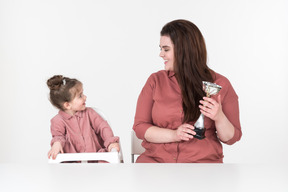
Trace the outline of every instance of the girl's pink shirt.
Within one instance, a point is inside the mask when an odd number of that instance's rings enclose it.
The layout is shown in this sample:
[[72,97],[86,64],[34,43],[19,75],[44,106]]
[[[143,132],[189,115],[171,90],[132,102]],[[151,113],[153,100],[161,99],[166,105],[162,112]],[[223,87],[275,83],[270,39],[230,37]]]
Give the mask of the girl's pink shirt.
[[112,143],[119,142],[119,137],[114,137],[112,130],[107,122],[96,112],[91,108],[87,108],[83,111],[78,112],[72,116],[60,110],[56,116],[51,119],[51,130],[52,136],[51,147],[55,141],[59,141],[61,144],[65,153],[95,152],[107,151],[108,146]]
[[[134,123],[133,129],[138,137],[143,140],[142,146],[147,150],[137,159],[137,162],[156,162],[171,163],[175,162],[186,163],[190,162],[211,163],[215,162],[219,163],[223,162],[223,152],[221,143],[217,136],[216,129],[214,121],[206,117],[205,118],[206,138],[202,140],[195,139],[195,138],[188,141],[169,143],[151,143],[145,140],[144,136],[147,129],[153,126],[176,130],[182,123],[183,115],[181,91],[174,72],[162,70],[151,75],[147,81],[140,94],[138,99]],[[216,77],[214,82],[222,87],[219,93],[221,97],[222,110],[229,120],[234,125],[235,129],[233,138],[223,143],[230,145],[241,139],[242,133],[239,118],[239,114],[238,97],[228,79],[217,73],[215,73]],[[216,100],[216,96],[211,97]],[[192,126],[195,122],[191,122]]]

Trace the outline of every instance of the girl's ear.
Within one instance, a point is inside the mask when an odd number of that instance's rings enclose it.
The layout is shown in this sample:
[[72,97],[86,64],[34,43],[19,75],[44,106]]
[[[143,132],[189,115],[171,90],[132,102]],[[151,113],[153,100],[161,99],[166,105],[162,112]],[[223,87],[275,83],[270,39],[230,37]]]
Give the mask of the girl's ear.
[[65,110],[70,109],[70,103],[68,102],[64,102],[63,107],[64,105]]

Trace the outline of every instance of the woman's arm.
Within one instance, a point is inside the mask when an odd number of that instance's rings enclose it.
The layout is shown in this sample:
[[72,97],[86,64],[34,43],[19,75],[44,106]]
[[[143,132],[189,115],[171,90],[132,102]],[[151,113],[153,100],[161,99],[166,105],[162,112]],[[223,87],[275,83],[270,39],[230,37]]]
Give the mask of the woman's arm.
[[218,95],[217,100],[217,101],[211,98],[205,97],[200,102],[202,105],[199,106],[201,113],[207,117],[215,121],[215,124],[218,136],[221,141],[226,142],[233,138],[234,136],[235,131],[235,127],[233,125],[228,119],[224,113],[222,109],[221,100],[221,95]]
[[183,140],[186,141],[193,139],[193,136],[191,136],[197,134],[193,131],[194,127],[192,125],[188,124],[182,124],[176,129],[175,130],[157,127],[158,126],[153,126],[147,129],[147,130],[145,133],[144,138],[148,141],[154,143],[164,143],[179,142]]
[[140,94],[138,98],[135,117],[134,122],[133,128],[138,138],[147,140],[148,142],[157,143],[165,143],[178,142],[182,140],[188,140],[193,138],[192,134],[197,134],[193,131],[194,127],[188,124],[183,124],[173,130],[174,129],[169,129],[156,126],[153,122],[152,116],[152,112],[154,103],[154,96],[155,90],[157,86],[156,79],[160,79],[155,76],[156,75],[151,75],[148,79]]

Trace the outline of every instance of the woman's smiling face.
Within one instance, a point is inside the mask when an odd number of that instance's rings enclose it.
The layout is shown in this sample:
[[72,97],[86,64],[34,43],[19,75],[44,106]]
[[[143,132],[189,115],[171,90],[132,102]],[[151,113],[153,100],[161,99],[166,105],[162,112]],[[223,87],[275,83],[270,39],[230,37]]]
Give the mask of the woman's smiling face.
[[160,52],[159,56],[163,58],[164,59],[165,69],[167,71],[174,71],[174,46],[169,36],[161,36],[160,41]]

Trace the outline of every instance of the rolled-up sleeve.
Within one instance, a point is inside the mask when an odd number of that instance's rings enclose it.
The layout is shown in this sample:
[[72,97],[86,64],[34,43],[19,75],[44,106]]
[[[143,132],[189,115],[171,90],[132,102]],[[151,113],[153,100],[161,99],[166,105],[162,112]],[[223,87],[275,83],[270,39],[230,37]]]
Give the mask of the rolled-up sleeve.
[[60,142],[62,147],[66,146],[65,145],[66,139],[66,132],[65,125],[61,120],[57,118],[53,118],[52,120],[51,118],[51,135],[52,133],[51,147],[56,141]]
[[152,109],[154,101],[153,100],[153,95],[155,84],[155,82],[152,74],[148,79],[141,92],[138,98],[135,115],[133,129],[135,132],[138,138],[144,140],[144,136],[148,128],[152,127],[153,126],[152,115]]
[[238,99],[235,99],[231,102],[230,102],[223,106],[223,110],[225,114],[228,119],[232,124],[234,127],[234,135],[230,140],[223,142],[222,140],[222,142],[226,144],[231,145],[240,140],[242,136],[242,134],[239,117],[239,110]]
[[104,143],[103,143],[106,148],[112,143],[118,143],[119,141],[119,137],[115,136],[114,135],[112,130],[107,121],[102,118],[98,113],[91,108],[87,109],[88,111],[89,109],[89,115],[91,119],[92,126],[95,131],[96,134],[100,136]]
[[222,142],[226,144],[231,145],[240,140],[242,136],[241,125],[240,126],[239,108],[238,95],[237,95],[229,81],[228,81],[226,89],[227,89],[227,94],[226,92],[224,99],[223,97],[222,109],[224,113],[228,119],[232,124],[234,127],[234,135],[230,140],[223,142],[222,140]]

